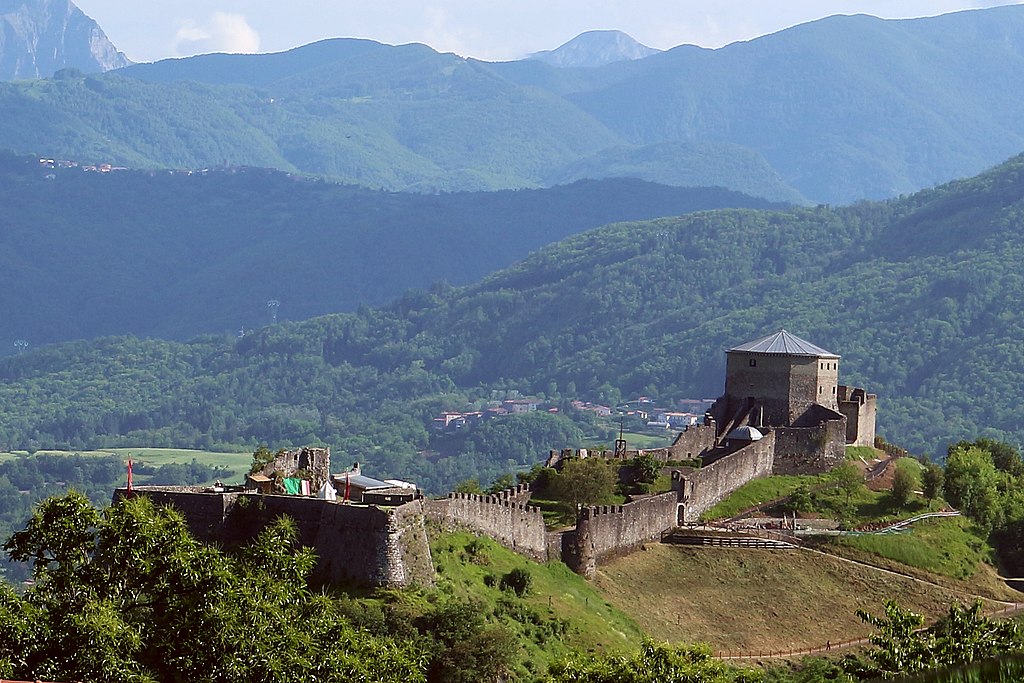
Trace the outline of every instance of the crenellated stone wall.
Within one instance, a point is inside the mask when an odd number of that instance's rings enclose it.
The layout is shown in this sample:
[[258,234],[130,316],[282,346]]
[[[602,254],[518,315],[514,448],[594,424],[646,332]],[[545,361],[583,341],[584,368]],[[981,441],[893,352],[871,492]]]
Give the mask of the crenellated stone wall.
[[680,516],[683,523],[696,523],[701,515],[741,486],[754,479],[772,475],[776,446],[776,430],[766,433],[763,438],[700,468],[680,470],[679,483],[679,498],[683,509]]
[[677,525],[678,497],[676,491],[649,497],[619,506],[597,506],[582,508],[578,514],[575,532],[566,532],[563,538],[563,561],[576,572],[592,578],[598,563],[620,554],[628,552],[645,542],[660,539],[661,533]]
[[631,449],[617,455],[614,450],[580,449],[572,449],[550,450],[545,467],[556,467],[563,461],[574,458],[596,457],[608,460],[627,460],[643,456],[648,456],[659,462],[666,463],[676,461],[689,460],[704,456],[716,447],[716,423],[709,415],[705,424],[687,426],[679,432],[670,447],[646,449]]
[[543,562],[549,560],[547,533],[541,509],[528,504],[530,493],[528,486],[522,485],[493,495],[481,495],[458,493],[449,493],[446,499],[426,501],[425,510],[427,518],[448,527],[461,526],[491,537],[507,548],[537,561]]

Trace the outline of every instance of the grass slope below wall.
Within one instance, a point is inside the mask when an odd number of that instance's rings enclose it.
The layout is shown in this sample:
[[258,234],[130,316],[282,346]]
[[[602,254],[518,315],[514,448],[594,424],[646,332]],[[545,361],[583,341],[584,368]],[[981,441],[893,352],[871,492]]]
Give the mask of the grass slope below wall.
[[[547,664],[573,651],[626,652],[639,646],[644,633],[634,620],[610,603],[589,583],[560,562],[535,563],[506,549],[489,538],[479,537],[467,532],[443,533],[431,530],[431,551],[437,574],[437,586],[440,591],[458,598],[478,600],[487,615],[521,635],[520,640],[529,651],[527,660],[534,662],[534,672],[546,671]],[[500,587],[500,577],[515,569],[528,571],[532,579],[529,591],[522,598]]]

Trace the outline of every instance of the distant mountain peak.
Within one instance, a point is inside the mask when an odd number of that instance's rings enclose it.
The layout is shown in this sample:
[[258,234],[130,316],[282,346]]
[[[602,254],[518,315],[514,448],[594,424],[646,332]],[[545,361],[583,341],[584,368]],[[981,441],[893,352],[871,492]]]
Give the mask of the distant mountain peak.
[[595,30],[582,33],[554,50],[539,51],[526,57],[560,67],[595,67],[614,62],[641,59],[660,52],[660,50],[643,45],[624,32],[616,30]]
[[60,69],[73,68],[89,73],[101,72],[130,65],[131,61],[112,44],[98,24],[69,0],[0,0],[0,80],[16,80],[49,77]]

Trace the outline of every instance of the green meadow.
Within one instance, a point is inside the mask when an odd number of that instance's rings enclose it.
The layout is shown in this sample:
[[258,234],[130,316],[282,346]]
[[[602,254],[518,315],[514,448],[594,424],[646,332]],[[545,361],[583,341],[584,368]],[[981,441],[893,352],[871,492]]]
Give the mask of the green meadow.
[[[148,448],[115,448],[86,451],[70,451],[38,450],[35,454],[61,455],[104,456],[116,455],[127,461],[130,457],[133,462],[156,467],[167,464],[187,464],[194,460],[209,466],[227,468],[230,473],[220,478],[227,483],[241,482],[248,471],[252,461],[252,454],[248,452],[222,452],[182,449]],[[0,461],[29,456],[27,451],[0,452]],[[137,473],[134,479],[137,484],[144,484],[148,477]]]

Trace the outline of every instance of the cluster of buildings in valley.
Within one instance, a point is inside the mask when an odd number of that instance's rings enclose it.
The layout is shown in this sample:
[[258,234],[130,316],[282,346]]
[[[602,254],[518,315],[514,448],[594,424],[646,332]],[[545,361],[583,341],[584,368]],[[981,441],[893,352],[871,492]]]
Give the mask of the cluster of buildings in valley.
[[[148,171],[148,175],[155,176],[159,174],[183,176],[199,175],[203,176],[213,173],[225,173],[229,174],[252,173],[265,175],[282,173],[276,170],[267,168],[243,165],[233,166],[226,163],[222,166],[213,168],[152,170]],[[112,172],[129,171],[129,167],[116,165],[111,163],[97,163],[83,164],[77,161],[39,157],[37,162],[41,168],[47,170],[70,169],[107,174]],[[290,173],[283,173],[285,177],[295,181],[306,182],[321,182],[316,177]],[[47,174],[46,178],[51,179],[56,177],[53,173]]]
[[128,167],[114,165],[109,163],[91,164],[80,165],[78,162],[69,160],[58,160],[46,158],[39,158],[39,165],[45,169],[62,169],[77,168],[83,171],[103,173],[108,173],[118,171],[127,171]]
[[[650,430],[681,430],[689,426],[698,424],[707,409],[714,403],[714,399],[683,399],[676,401],[673,407],[660,406],[652,399],[642,396],[615,407],[579,400],[571,400],[570,405],[573,410],[592,413],[601,419],[617,416],[639,420]],[[455,432],[478,425],[489,419],[537,411],[556,413],[560,410],[557,404],[540,399],[527,397],[500,401],[479,410],[455,411],[444,411],[432,419],[432,429],[442,432]]]
[[432,428],[437,431],[443,431],[452,432],[477,425],[487,420],[513,414],[520,414],[543,410],[550,412],[558,412],[557,406],[550,405],[539,399],[533,398],[508,399],[482,409],[462,412],[456,411],[445,411],[432,420]]

